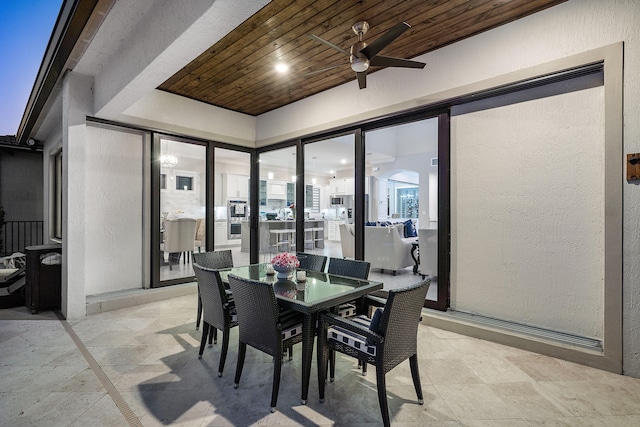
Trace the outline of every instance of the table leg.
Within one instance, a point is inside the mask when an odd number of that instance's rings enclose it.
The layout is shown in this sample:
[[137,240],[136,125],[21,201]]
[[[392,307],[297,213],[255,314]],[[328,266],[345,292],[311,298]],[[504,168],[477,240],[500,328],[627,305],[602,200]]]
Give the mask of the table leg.
[[303,328],[302,357],[302,390],[301,403],[306,404],[308,396],[313,351],[316,328],[317,313],[310,313],[304,316]]
[[413,243],[412,246],[411,252],[411,256],[414,262],[413,270],[413,274],[416,275],[419,267],[419,249],[418,244]]

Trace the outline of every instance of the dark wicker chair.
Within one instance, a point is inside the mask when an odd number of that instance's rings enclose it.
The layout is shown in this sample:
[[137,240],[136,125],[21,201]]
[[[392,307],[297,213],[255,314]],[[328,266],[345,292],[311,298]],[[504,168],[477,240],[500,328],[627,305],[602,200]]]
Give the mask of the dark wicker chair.
[[229,274],[228,279],[236,305],[239,327],[239,342],[237,366],[234,384],[235,389],[239,385],[244,363],[247,345],[255,348],[272,356],[274,363],[274,371],[271,401],[271,412],[275,412],[280,382],[282,360],[285,349],[290,349],[294,344],[302,341],[302,315],[293,311],[280,309],[275,296],[273,285],[267,283],[245,279]]
[[[376,376],[379,402],[384,426],[390,425],[386,392],[385,374],[403,361],[409,359],[412,377],[419,404],[424,404],[419,374],[417,351],[417,331],[424,300],[431,281],[427,280],[416,285],[402,289],[390,290],[386,305],[372,319],[362,316],[352,319],[346,319],[332,313],[325,313],[320,316],[318,347],[318,374],[320,401],[324,401],[327,364],[330,351],[337,351],[355,357],[365,363],[372,363],[376,368]],[[332,368],[329,377],[333,380],[335,373]]]
[[365,261],[356,260],[341,258],[330,258],[327,273],[357,278],[367,280],[370,269],[370,263]]
[[[193,253],[192,258],[193,264],[197,264],[203,267],[213,269],[233,268],[233,259],[231,250],[221,250],[219,251],[212,251],[200,253]],[[203,308],[202,305],[202,301],[199,289],[198,300],[198,304],[196,326],[196,330],[198,330],[200,325]],[[214,330],[214,342],[217,342],[217,332]]]
[[302,252],[299,252],[295,255],[298,257],[300,264],[299,268],[306,270],[320,272],[324,272],[327,260],[326,256],[319,255],[306,253]]
[[[360,279],[367,280],[370,269],[370,262],[340,258],[330,258],[327,273],[357,278]],[[338,312],[342,317],[352,317],[358,312],[362,312],[362,307],[357,307],[362,305],[362,299],[358,303],[354,301],[339,305]]]
[[196,263],[193,266],[196,276],[204,310],[204,316],[203,329],[199,353],[199,358],[203,357],[202,356],[207,338],[211,347],[214,333],[217,329],[223,330],[223,341],[218,372],[218,376],[222,376],[229,344],[229,336],[231,328],[238,325],[234,301],[230,297],[230,292],[226,290],[217,270],[203,267]]
[[[334,274],[367,280],[370,269],[370,262],[343,258],[329,258],[328,274]],[[361,298],[356,301],[351,301],[340,305],[337,310],[338,315],[346,318],[355,316],[358,313],[362,313],[363,309],[363,299]],[[330,358],[330,365],[332,370],[334,369],[335,359],[335,355],[332,351]],[[367,371],[366,364],[362,365],[358,360],[358,367],[362,367],[362,374],[365,375]]]

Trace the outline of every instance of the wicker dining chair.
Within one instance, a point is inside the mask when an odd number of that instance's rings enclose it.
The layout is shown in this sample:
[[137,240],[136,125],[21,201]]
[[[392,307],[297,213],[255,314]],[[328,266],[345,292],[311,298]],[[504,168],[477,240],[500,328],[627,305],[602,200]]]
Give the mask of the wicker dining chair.
[[193,265],[202,301],[204,314],[203,329],[199,352],[199,358],[203,358],[202,357],[207,339],[211,347],[214,333],[217,329],[223,330],[223,341],[218,372],[218,376],[222,376],[229,344],[229,339],[230,329],[238,325],[234,301],[230,297],[230,292],[226,290],[222,281],[218,270],[207,268],[195,263]]
[[[420,283],[406,288],[391,290],[385,307],[377,310],[372,319],[362,315],[352,319],[345,319],[333,313],[324,313],[320,316],[318,346],[318,376],[320,401],[324,402],[327,364],[331,351],[337,351],[354,357],[366,364],[370,363],[376,367],[376,380],[380,407],[384,426],[390,426],[385,378],[386,373],[408,358],[412,377],[419,404],[423,404],[423,395],[419,375],[417,349],[417,331],[421,316],[421,312],[430,282],[428,279]],[[330,381],[336,376],[333,367],[330,372]]]
[[[366,280],[368,279],[370,268],[370,263],[366,261],[355,260],[342,258],[330,258],[327,273],[351,277]],[[355,316],[358,310],[358,303],[352,301],[340,305],[337,313],[343,317],[350,317]]]
[[332,258],[329,259],[329,263],[327,273],[357,278],[367,280],[370,269],[370,263],[366,261],[355,260],[343,258]]
[[306,270],[320,272],[324,272],[327,260],[326,256],[319,255],[301,252],[297,252],[296,255],[300,263],[299,268]]
[[282,361],[285,349],[290,349],[295,343],[302,342],[302,314],[293,311],[280,309],[274,292],[273,285],[263,282],[246,279],[230,274],[228,279],[235,301],[239,326],[239,341],[237,365],[234,384],[234,388],[238,388],[244,364],[247,345],[273,356],[274,370],[270,411],[275,412],[279,389]]
[[[233,268],[233,259],[231,250],[221,250],[219,251],[213,251],[197,253],[192,253],[193,264],[197,264],[203,267],[215,269]],[[201,320],[203,307],[199,289],[198,298],[198,303],[196,325],[196,329],[198,331]],[[217,343],[217,331],[214,330],[214,343]]]
[[[329,258],[328,274],[334,274],[367,280],[370,269],[370,262],[343,258]],[[363,310],[363,297],[356,301],[351,301],[341,304],[337,309],[337,314],[345,318],[353,317]],[[333,370],[335,361],[335,355],[332,351],[330,359],[330,365]],[[362,365],[358,360],[358,367],[362,367],[362,374],[366,375],[367,369],[366,364]]]

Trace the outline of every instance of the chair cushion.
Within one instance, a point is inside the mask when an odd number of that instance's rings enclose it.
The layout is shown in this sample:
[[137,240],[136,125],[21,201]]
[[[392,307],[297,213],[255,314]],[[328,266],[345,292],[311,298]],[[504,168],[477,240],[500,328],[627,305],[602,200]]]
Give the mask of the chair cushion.
[[282,330],[282,340],[284,341],[288,339],[301,334],[302,332],[302,323],[300,323]]
[[404,222],[405,231],[404,233],[404,237],[416,237],[418,236],[417,231],[413,222],[410,218]]
[[379,325],[380,319],[382,315],[383,309],[381,308],[377,308],[374,312],[371,319],[369,327],[370,330],[376,333],[380,332],[379,331]]
[[[352,332],[335,325],[328,328],[327,333],[327,339],[340,342],[348,346],[368,354],[372,356],[376,356],[376,346],[368,344],[365,336]],[[365,327],[369,327],[371,321],[367,316],[362,315],[352,318],[353,321]]]
[[343,318],[352,317],[356,315],[356,308],[355,304],[351,303],[344,303],[346,304],[341,304],[338,308],[338,315]]

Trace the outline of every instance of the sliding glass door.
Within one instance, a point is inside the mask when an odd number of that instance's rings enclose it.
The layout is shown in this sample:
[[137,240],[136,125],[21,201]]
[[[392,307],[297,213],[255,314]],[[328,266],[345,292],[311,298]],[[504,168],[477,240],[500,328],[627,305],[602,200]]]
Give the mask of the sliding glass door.
[[429,278],[432,282],[424,305],[436,308],[446,304],[446,300],[438,304],[439,287],[438,260],[439,200],[439,118],[427,119],[373,130],[365,133],[365,175],[366,190],[365,205],[364,259],[371,263],[370,278],[383,282],[386,291],[419,282],[424,278]]
[[354,134],[347,134],[305,144],[304,151],[305,188],[304,193],[305,204],[304,209],[305,219],[305,251],[321,254],[331,257],[355,258],[355,232],[354,227],[355,197],[355,163]]
[[302,249],[304,239],[297,235],[296,224],[295,220],[298,214],[303,215],[303,209],[295,205],[295,198],[297,185],[296,170],[296,157],[297,151],[295,146],[292,146],[260,153],[259,158],[258,208],[259,262],[268,262],[279,252],[295,252]]
[[191,263],[191,253],[204,249],[204,223],[206,215],[206,146],[177,140],[166,137],[160,137],[160,153],[159,157],[160,171],[159,201],[160,207],[160,236],[159,259],[160,282],[176,282],[194,275]]

